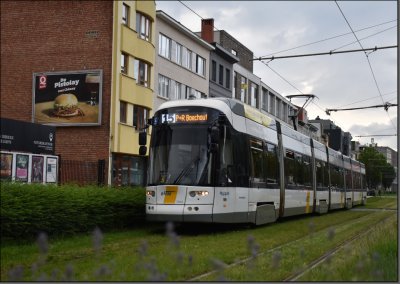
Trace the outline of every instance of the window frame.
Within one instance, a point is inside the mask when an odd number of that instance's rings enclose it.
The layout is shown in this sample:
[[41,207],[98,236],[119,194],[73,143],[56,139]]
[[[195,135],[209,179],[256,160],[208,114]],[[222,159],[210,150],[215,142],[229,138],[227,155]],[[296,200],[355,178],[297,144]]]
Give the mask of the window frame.
[[140,12],[136,12],[136,31],[138,35],[138,37],[146,41],[150,42],[151,40],[152,21],[151,18],[144,14]]
[[170,99],[170,95],[171,79],[163,75],[159,74],[158,81],[158,95],[161,97],[168,99]]
[[226,88],[230,90],[230,85],[231,81],[230,78],[231,80],[230,75],[231,77],[230,72],[231,70],[229,68],[225,68],[225,88]]
[[120,117],[119,122],[125,124],[127,123],[127,113],[128,103],[124,101],[120,101]]
[[[150,75],[151,65],[148,63],[144,61],[139,59],[135,59],[135,65],[134,80],[135,78],[137,84],[145,87],[149,87],[150,83]],[[142,69],[142,68],[144,67],[144,73]],[[144,79],[143,77],[144,74]]]
[[123,7],[122,5],[122,23],[127,26],[129,26],[130,16],[129,18],[130,10],[130,6],[125,3],[122,3]]
[[129,55],[123,52],[121,52],[121,71],[120,69],[121,73],[122,73],[126,75],[128,74]]
[[133,108],[133,112],[132,123],[133,127],[137,130],[143,130],[146,132],[147,129],[144,129],[146,125],[147,120],[149,117],[150,111],[151,110],[147,108],[139,105],[135,105],[134,103]]
[[206,59],[201,56],[197,54],[196,55],[196,72],[198,75],[205,76],[206,63]]
[[159,33],[159,47],[158,54],[163,57],[168,59],[171,60],[172,41],[171,38],[168,37],[161,33]]

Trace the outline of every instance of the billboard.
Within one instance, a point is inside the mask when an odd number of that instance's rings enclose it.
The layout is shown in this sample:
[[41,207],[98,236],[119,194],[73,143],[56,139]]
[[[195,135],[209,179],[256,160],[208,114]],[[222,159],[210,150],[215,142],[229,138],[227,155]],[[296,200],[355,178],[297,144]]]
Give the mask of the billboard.
[[35,123],[46,124],[58,126],[86,126],[101,125],[102,95],[102,70],[85,70],[81,71],[53,72],[33,73],[33,116],[32,121]]

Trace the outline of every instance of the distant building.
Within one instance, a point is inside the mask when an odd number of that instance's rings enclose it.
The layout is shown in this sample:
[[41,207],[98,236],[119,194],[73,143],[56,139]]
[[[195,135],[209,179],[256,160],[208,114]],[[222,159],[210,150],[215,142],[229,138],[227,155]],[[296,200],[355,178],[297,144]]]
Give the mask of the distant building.
[[345,155],[351,156],[351,143],[352,137],[349,132],[345,132],[338,126],[334,124],[334,122],[328,119],[320,119],[318,115],[317,118],[313,120],[309,120],[309,124],[310,123],[314,125],[320,125],[316,127],[321,130],[321,136],[325,135],[327,136],[328,146],[333,149],[340,152]]
[[398,169],[398,153],[394,150],[389,147],[380,146],[376,146],[375,148],[376,150],[384,155],[387,161],[390,165],[394,167],[396,175],[391,187],[391,192],[398,192],[398,175],[397,177]]

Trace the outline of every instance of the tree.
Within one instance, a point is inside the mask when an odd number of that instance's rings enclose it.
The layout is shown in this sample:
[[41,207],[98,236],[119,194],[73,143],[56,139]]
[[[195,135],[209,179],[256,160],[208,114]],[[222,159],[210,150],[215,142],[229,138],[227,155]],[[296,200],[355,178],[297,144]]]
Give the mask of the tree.
[[387,162],[385,156],[377,151],[374,147],[367,147],[360,153],[359,160],[360,161],[365,164],[366,172],[366,180],[368,188],[376,188],[380,185],[382,185],[386,188],[390,187],[390,186],[393,181],[395,177],[395,171],[393,167]]

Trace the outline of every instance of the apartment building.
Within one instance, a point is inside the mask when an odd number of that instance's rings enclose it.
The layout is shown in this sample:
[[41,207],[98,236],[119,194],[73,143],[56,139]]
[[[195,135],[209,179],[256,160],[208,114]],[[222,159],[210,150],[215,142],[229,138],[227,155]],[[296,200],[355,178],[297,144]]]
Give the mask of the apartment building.
[[209,84],[210,54],[215,48],[178,22],[169,15],[162,11],[156,11],[156,17],[157,21],[156,28],[156,38],[155,43],[157,51],[155,70],[156,81],[155,90],[154,109],[156,109],[164,102],[170,100],[196,98],[205,98],[209,96]]
[[[287,123],[293,127],[293,123],[288,115],[296,115],[298,107],[293,104],[285,98],[268,86],[257,76],[253,72],[253,52],[224,30],[214,30],[214,19],[202,19],[201,32],[197,32],[196,34],[217,48],[211,55],[212,62],[211,67],[210,95],[220,97],[232,97],[256,108],[263,112],[271,114],[281,121]],[[220,91],[223,84],[229,85],[231,79],[232,81],[232,88],[230,94],[227,93],[228,88],[224,89],[225,93]],[[300,131],[309,134],[309,128],[298,126]],[[216,56],[224,57],[226,61],[222,63],[217,62]]]
[[[93,183],[119,185],[143,184],[145,176],[144,172],[146,159],[138,155],[138,133],[146,118],[151,113],[153,105],[155,50],[155,1],[1,1],[1,117],[55,127],[56,144],[54,153],[59,157],[59,182]],[[55,111],[54,107],[56,99],[60,94],[75,99],[79,111],[67,113]]]

